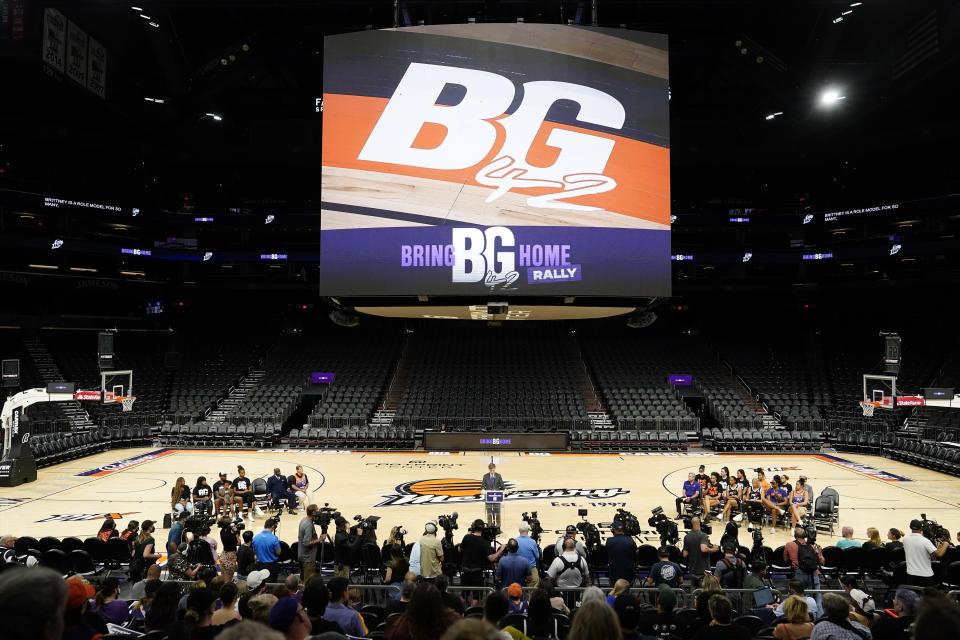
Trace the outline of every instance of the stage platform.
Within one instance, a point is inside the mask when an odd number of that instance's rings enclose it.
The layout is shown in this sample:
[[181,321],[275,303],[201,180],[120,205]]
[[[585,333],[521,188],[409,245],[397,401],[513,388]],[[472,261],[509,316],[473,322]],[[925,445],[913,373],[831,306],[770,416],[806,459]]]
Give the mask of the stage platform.
[[[268,476],[276,466],[289,475],[299,462],[311,479],[315,503],[336,506],[348,520],[356,516],[380,515],[378,539],[385,537],[394,524],[406,527],[408,543],[420,537],[424,523],[455,511],[461,515],[458,542],[473,519],[483,516],[483,505],[478,501],[479,480],[491,459],[490,453],[358,452],[303,450],[186,450],[144,448],[116,450],[42,469],[36,482],[0,491],[0,534],[85,537],[95,535],[105,514],[113,513],[121,529],[130,519],[159,521],[168,511],[170,489],[177,476],[184,476],[191,487],[201,474],[212,484],[221,470],[235,478],[237,464],[244,465],[250,477]],[[783,470],[793,481],[806,474],[816,494],[829,485],[841,495],[841,524],[852,526],[860,540],[869,525],[880,529],[884,538],[889,527],[905,530],[910,520],[924,513],[956,533],[960,526],[960,479],[880,457],[842,453],[833,455],[667,454],[582,454],[506,453],[493,457],[512,494],[504,504],[504,536],[514,535],[522,512],[537,511],[545,531],[543,541],[553,540],[566,525],[578,522],[577,509],[586,508],[592,523],[610,523],[618,506],[635,513],[645,530],[651,509],[661,504],[672,518],[675,497],[688,473],[704,463],[709,470],[764,467],[768,477]],[[283,515],[280,538],[294,542],[299,516]],[[788,540],[786,529],[771,535],[764,530],[765,544],[774,548]],[[826,547],[838,539],[822,533],[818,541]],[[749,536],[744,525],[739,541],[749,547]],[[659,543],[654,531],[646,531],[646,542]],[[259,532],[264,517],[246,526]],[[712,540],[719,541],[720,529],[716,527]],[[158,523],[158,539],[166,538]]]

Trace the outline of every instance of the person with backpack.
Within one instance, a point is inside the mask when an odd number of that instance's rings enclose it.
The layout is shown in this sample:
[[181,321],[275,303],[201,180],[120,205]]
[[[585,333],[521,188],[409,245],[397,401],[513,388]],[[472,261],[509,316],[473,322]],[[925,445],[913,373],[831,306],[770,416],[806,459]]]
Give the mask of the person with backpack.
[[658,550],[659,560],[651,566],[651,569],[645,581],[645,586],[650,587],[659,587],[660,584],[665,584],[672,588],[680,588],[683,578],[683,571],[680,565],[669,560],[670,552],[668,547],[664,546]]
[[562,588],[581,587],[589,585],[589,569],[586,559],[577,551],[575,538],[568,538],[564,540],[563,553],[555,557],[547,571],[547,573],[557,586]]
[[[820,590],[820,573],[819,566],[825,562],[820,547],[814,543],[807,543],[807,531],[801,527],[796,527],[794,531],[794,540],[785,545],[783,555],[784,561],[789,563],[795,572],[795,579],[803,584],[805,589]],[[822,596],[816,592],[815,599],[818,610],[822,610]]]
[[723,589],[742,589],[747,572],[746,565],[742,559],[736,556],[737,548],[731,544],[723,545],[724,557],[717,562],[714,573]]

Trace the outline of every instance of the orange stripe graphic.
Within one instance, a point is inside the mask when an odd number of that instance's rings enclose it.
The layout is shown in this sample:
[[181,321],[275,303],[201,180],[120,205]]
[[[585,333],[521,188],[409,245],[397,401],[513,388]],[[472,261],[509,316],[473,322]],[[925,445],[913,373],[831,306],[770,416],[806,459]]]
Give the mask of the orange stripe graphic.
[[[615,145],[603,174],[617,181],[617,187],[610,192],[568,198],[571,203],[599,207],[609,211],[669,225],[669,149],[631,139],[593,131],[583,128],[544,121],[526,158],[534,166],[546,167],[552,165],[559,153],[559,149],[547,145],[546,141],[553,130],[558,129],[614,140]],[[498,138],[495,146],[479,164],[460,170],[437,170],[379,162],[361,161],[357,157],[389,100],[381,98],[335,94],[324,94],[323,166],[328,166],[426,178],[483,187],[473,179],[478,170],[494,160],[504,141],[505,131],[498,126]],[[441,125],[427,123],[421,129],[415,141],[416,148],[433,149],[442,142],[447,130]],[[537,188],[515,188],[514,191],[530,196],[556,193],[557,189]]]

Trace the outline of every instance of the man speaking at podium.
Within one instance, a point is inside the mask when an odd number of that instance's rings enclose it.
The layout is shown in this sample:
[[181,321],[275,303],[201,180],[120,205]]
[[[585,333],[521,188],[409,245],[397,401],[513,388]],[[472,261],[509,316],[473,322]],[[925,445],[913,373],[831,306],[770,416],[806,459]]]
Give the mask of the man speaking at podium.
[[490,526],[500,527],[501,506],[499,502],[492,503],[487,501],[487,491],[493,491],[502,492],[505,488],[502,476],[496,472],[496,466],[492,461],[488,466],[489,472],[483,476],[481,483],[481,487],[484,498],[487,524]]
[[488,465],[489,473],[484,475],[481,488],[484,490],[497,490],[501,491],[505,489],[505,486],[501,474],[496,472],[496,465],[492,462]]

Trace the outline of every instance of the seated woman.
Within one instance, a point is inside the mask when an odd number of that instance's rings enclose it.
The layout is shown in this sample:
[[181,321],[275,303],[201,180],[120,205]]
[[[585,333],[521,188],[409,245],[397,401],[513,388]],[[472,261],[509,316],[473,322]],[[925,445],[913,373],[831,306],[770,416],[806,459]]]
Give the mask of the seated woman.
[[798,485],[794,489],[789,498],[791,521],[791,525],[794,529],[807,514],[809,506],[808,496],[805,490],[802,486]]
[[780,640],[805,640],[812,634],[814,626],[810,619],[810,614],[806,602],[797,596],[790,596],[784,603],[784,615],[785,621],[777,625],[774,630],[774,637]]

